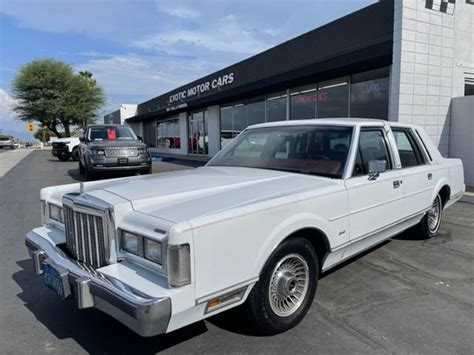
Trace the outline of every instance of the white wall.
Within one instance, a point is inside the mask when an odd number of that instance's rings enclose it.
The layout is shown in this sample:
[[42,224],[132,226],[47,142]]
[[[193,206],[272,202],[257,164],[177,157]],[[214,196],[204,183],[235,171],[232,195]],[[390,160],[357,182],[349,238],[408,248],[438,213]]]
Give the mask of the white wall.
[[436,7],[442,0],[434,0],[435,9],[426,9],[426,0],[395,0],[393,63],[391,77],[389,120],[418,124],[422,126],[437,145],[443,155],[447,155],[449,151],[449,135],[451,111],[450,106],[452,97],[460,94],[460,88],[464,89],[464,79],[463,70],[466,65],[472,67],[472,52],[474,23],[472,19],[474,15],[474,7],[459,0],[454,4],[448,4],[454,7],[454,14],[441,13]]
[[124,124],[126,119],[137,115],[137,106],[139,105],[129,104],[121,104],[120,107],[120,114],[121,124]]

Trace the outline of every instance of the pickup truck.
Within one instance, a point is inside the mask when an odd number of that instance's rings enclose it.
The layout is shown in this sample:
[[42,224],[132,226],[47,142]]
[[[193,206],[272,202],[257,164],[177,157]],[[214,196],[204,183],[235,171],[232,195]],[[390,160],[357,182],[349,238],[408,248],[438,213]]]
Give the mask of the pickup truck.
[[56,157],[62,161],[66,161],[71,158],[76,162],[79,158],[79,146],[80,142],[79,137],[68,137],[66,138],[55,138],[52,142],[52,155]]
[[142,336],[152,336],[172,331],[240,305],[255,333],[274,334],[288,330],[300,322],[311,307],[321,273],[411,227],[419,238],[431,238],[437,235],[444,210],[460,199],[465,190],[462,161],[443,157],[421,127],[370,119],[321,119],[314,120],[276,122],[248,127],[203,167],[191,170],[45,188],[41,190],[42,225],[27,234],[26,245],[32,257],[36,275],[43,275],[44,283],[64,299],[75,299],[79,309],[94,307],[109,314]]

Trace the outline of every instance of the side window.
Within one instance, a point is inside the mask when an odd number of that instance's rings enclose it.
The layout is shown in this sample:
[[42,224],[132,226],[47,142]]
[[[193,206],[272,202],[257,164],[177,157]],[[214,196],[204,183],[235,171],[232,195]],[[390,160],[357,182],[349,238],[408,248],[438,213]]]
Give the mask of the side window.
[[387,171],[391,169],[391,163],[386,142],[382,130],[364,130],[360,132],[359,145],[354,168],[353,176],[359,176],[368,174],[368,162],[372,160],[381,160],[386,162]]
[[412,167],[424,164],[425,162],[419,148],[414,140],[412,136],[408,131],[404,130],[392,130],[394,135],[397,147],[401,162],[402,168]]

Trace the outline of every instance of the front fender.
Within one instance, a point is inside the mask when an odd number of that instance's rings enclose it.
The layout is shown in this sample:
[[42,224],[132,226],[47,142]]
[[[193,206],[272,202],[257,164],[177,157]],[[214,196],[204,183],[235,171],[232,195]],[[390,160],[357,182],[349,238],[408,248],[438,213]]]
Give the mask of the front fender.
[[266,262],[270,256],[277,247],[280,244],[289,236],[302,229],[315,229],[321,232],[327,240],[327,245],[331,248],[330,240],[332,239],[333,235],[328,221],[315,214],[307,213],[301,213],[292,216],[280,222],[272,231],[261,247],[258,255],[256,268],[259,276]]

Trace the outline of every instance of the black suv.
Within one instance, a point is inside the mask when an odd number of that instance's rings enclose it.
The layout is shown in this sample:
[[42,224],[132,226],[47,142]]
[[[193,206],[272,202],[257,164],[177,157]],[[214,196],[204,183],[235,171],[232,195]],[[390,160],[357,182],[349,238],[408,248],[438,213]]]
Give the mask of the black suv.
[[130,127],[122,125],[92,125],[87,128],[83,137],[80,137],[79,154],[79,169],[81,174],[85,174],[88,180],[94,177],[97,173],[111,171],[135,171],[143,174],[147,174],[151,173],[151,157],[146,146]]

